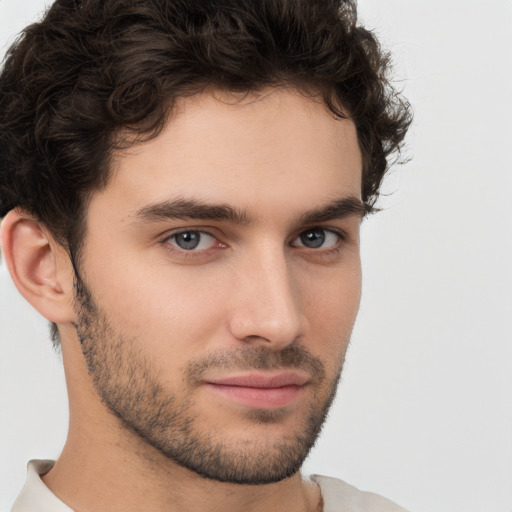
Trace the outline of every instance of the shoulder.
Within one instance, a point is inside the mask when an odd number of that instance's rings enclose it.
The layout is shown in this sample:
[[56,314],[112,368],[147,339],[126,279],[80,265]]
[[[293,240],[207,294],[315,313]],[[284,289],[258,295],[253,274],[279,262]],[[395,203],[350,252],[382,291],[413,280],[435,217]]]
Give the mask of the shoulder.
[[351,485],[341,480],[335,478],[317,475],[312,475],[311,480],[317,483],[320,487],[324,504],[323,512],[408,512],[403,508],[381,496],[370,492],[362,491]]

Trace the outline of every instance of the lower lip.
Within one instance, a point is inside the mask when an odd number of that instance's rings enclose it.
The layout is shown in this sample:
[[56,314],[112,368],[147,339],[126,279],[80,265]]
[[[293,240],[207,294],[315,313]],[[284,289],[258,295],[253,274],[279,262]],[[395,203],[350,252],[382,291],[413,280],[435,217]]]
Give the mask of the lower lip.
[[207,386],[211,390],[227,399],[249,407],[263,409],[277,409],[288,405],[297,400],[303,390],[303,386],[293,385],[285,386],[274,388],[261,388],[227,385],[221,385],[208,383]]

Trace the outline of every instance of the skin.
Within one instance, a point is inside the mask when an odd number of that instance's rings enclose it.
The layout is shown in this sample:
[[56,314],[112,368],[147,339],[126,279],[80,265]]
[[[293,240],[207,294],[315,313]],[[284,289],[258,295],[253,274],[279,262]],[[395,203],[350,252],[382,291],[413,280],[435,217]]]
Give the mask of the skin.
[[[23,212],[11,212],[4,222],[3,239],[7,262],[18,288],[45,317],[59,325],[70,404],[69,436],[60,459],[43,480],[60,499],[79,512],[98,510],[211,511],[322,510],[319,490],[296,471],[287,476],[274,474],[265,485],[220,482],[176,462],[165,449],[192,437],[221,446],[226,459],[248,477],[264,464],[263,473],[272,474],[271,463],[282,459],[284,447],[295,449],[299,467],[305,455],[297,447],[308,417],[319,426],[335,390],[359,304],[361,285],[359,234],[362,209],[354,206],[361,198],[361,155],[352,121],[335,119],[321,102],[284,86],[241,98],[214,90],[180,101],[163,132],[153,140],[114,155],[112,178],[104,189],[93,192],[87,213],[87,231],[78,268],[88,297],[73,298],[74,276],[68,256],[45,229]],[[264,390],[257,399],[230,395],[215,382],[240,375],[266,379],[290,372],[304,380],[281,403]],[[182,440],[171,427],[165,431],[159,445],[133,428],[157,410],[165,410],[166,396],[192,428]],[[206,219],[162,215],[169,203],[178,201],[185,211],[192,205],[226,205],[239,215]],[[321,221],[310,215],[340,202],[352,205]],[[191,251],[181,248],[183,230],[201,237],[200,245]],[[326,237],[319,247],[306,247],[310,235]],[[112,399],[117,390],[122,390],[120,400]],[[138,390],[140,399],[129,401]]]

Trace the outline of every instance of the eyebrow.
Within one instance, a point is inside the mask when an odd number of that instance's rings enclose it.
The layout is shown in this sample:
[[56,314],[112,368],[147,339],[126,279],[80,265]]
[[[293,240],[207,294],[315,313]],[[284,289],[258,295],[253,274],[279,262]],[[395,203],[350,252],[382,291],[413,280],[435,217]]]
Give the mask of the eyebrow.
[[248,224],[250,220],[246,212],[233,207],[227,204],[212,204],[196,200],[177,199],[148,205],[137,211],[134,217],[138,220],[153,222],[176,219],[181,220],[210,220],[231,222],[235,224]]
[[[227,204],[214,204],[192,199],[178,199],[174,200],[164,201],[148,205],[138,210],[134,216],[136,221],[158,222],[168,220],[209,220],[229,222],[235,224],[246,225],[250,223],[251,219],[247,212]],[[297,217],[296,225],[305,225],[324,222],[351,216],[363,217],[367,212],[365,206],[361,200],[355,197],[350,196],[334,200],[324,206],[305,212]]]
[[353,196],[346,197],[334,200],[326,205],[319,208],[304,213],[298,217],[297,224],[300,225],[304,225],[320,223],[343,218],[350,216],[354,216],[362,218],[366,215],[367,209],[361,200]]

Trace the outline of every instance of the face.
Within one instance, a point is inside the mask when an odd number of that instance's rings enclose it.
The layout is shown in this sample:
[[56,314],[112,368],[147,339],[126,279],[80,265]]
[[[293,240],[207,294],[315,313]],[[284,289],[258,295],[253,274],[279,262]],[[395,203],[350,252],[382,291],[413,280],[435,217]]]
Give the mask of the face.
[[206,93],[180,101],[164,131],[157,138],[116,155],[110,184],[91,197],[76,296],[77,331],[94,389],[107,408],[120,419],[120,428],[128,430],[174,462],[210,479],[240,483],[267,483],[281,480],[297,472],[316,438],[335,392],[360,298],[359,228],[361,217],[361,159],[353,122],[334,119],[322,103],[284,87],[240,98],[224,93]]

